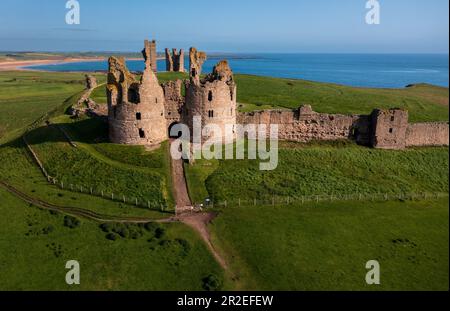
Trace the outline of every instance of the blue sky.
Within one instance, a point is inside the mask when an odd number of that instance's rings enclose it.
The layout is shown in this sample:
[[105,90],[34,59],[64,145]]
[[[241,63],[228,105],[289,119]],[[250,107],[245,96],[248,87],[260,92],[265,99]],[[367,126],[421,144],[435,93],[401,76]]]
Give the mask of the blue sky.
[[129,0],[125,1],[103,0],[78,0],[81,6],[81,25],[69,25],[65,24],[66,0],[0,0],[0,51],[32,50],[41,51],[140,51],[144,38],[156,38],[160,50],[164,47],[185,47],[194,46],[209,52],[311,52],[334,53],[448,53],[449,39],[449,0],[379,0],[381,7],[381,25],[369,25],[365,24],[366,0],[230,0],[226,1],[202,0]]

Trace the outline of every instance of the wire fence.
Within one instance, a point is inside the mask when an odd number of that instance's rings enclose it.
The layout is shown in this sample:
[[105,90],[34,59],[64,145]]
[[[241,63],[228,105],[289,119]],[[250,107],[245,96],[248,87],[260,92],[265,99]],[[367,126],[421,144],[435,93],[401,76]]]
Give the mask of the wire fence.
[[50,175],[28,142],[24,134],[22,138],[29,152],[34,160],[49,183],[63,190],[80,193],[103,198],[112,201],[136,207],[149,209],[163,211],[167,211],[169,208],[166,202],[158,201],[151,201],[121,193],[115,193],[112,191],[108,191],[96,189],[95,187],[70,183],[59,180],[57,178]]
[[410,201],[436,199],[449,197],[449,193],[437,192],[422,192],[420,193],[401,193],[397,194],[391,193],[365,193],[343,194],[331,194],[292,196],[276,196],[260,198],[249,198],[243,199],[237,198],[233,198],[225,200],[219,200],[207,199],[202,203],[195,204],[195,206],[208,207],[234,208],[244,206],[276,206],[297,205],[301,205],[309,203],[359,201],[372,202],[395,201]]

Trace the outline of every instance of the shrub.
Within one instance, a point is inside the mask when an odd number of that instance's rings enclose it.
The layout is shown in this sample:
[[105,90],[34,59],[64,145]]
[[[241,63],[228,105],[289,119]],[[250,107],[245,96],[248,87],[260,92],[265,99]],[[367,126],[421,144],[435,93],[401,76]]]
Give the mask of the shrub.
[[109,233],[106,235],[106,239],[113,241],[115,241],[117,239],[117,235],[113,233]]
[[158,239],[162,238],[165,234],[165,229],[160,227],[156,229],[155,232],[155,237]]
[[80,221],[76,218],[71,216],[65,216],[64,219],[64,226],[68,227],[72,229],[78,227],[80,225]]
[[191,247],[188,241],[184,239],[176,239],[176,242],[180,243],[178,244],[183,248],[183,252],[186,256],[188,254],[191,249]]
[[108,223],[104,223],[99,226],[102,231],[106,233],[110,232],[111,231],[113,227],[112,224]]
[[159,229],[159,224],[155,223],[146,223],[145,225],[144,223],[144,228],[149,232],[154,232],[158,227]]
[[222,282],[221,281],[216,275],[212,274],[211,274],[206,277],[202,279],[203,285],[202,284],[203,289],[207,290],[208,291],[216,291],[220,290],[222,286]]

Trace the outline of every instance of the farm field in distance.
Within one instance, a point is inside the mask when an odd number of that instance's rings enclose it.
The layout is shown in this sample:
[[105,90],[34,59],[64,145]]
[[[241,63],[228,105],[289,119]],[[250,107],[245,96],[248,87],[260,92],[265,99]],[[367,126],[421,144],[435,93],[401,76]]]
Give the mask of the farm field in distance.
[[[262,173],[258,168],[259,161],[235,160],[201,160],[192,165],[184,165],[190,198],[198,204],[208,197],[218,202],[227,201],[227,208],[220,204],[211,209],[218,214],[209,226],[215,247],[230,263],[229,270],[222,269],[197,233],[182,223],[99,227],[103,223],[81,218],[77,227],[67,227],[64,213],[51,213],[24,201],[0,187],[0,262],[0,290],[67,290],[64,279],[66,261],[75,258],[89,265],[81,290],[205,290],[205,278],[212,275],[219,282],[217,290],[448,290],[448,147],[413,148],[402,151],[375,150],[348,143],[313,142],[308,144],[281,142],[278,170]],[[57,205],[84,209],[112,217],[144,217],[155,221],[173,216],[174,201],[167,142],[152,152],[140,147],[116,145],[108,142],[105,124],[91,118],[72,119],[64,114],[66,108],[76,101],[84,87],[84,75],[80,73],[0,72],[0,180],[34,198]],[[394,90],[355,88],[323,83],[242,75],[235,75],[239,87],[238,96],[241,111],[272,108],[296,108],[302,104],[310,104],[318,112],[343,113],[369,113],[373,108],[398,106],[409,110],[411,122],[448,121],[448,88],[423,85]],[[122,202],[69,190],[66,185],[83,183],[98,190],[129,193],[129,202]],[[33,122],[35,127],[26,134],[28,141],[50,173],[66,184],[65,190],[50,184],[33,161],[21,137]],[[365,286],[365,263],[374,258],[382,264],[381,288]],[[361,201],[308,202],[300,205],[300,197],[310,195],[347,195],[356,193],[364,195]],[[400,194],[404,193],[429,194],[415,199],[399,199],[382,202],[369,200],[370,195],[379,193]],[[91,97],[99,103],[105,103],[105,75],[95,74],[100,85]],[[135,198],[141,201],[153,201],[167,205],[169,210],[139,208],[132,205]],[[294,200],[289,204],[251,206],[253,198],[270,203],[273,197]],[[45,120],[63,127],[78,146],[74,149],[56,127],[46,126]],[[158,73],[160,82],[187,77],[182,74]],[[438,199],[432,196],[437,193],[444,196]]]

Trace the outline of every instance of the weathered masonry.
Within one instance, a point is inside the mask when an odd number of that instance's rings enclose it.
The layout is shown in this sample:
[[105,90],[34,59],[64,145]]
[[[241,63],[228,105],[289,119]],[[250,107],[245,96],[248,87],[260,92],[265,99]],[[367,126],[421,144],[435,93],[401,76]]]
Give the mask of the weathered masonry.
[[170,49],[165,48],[166,66],[166,71],[169,72],[185,72],[184,63],[184,50],[182,49],[179,50],[175,49],[172,50],[172,55],[169,50]]
[[157,60],[156,41],[154,40],[150,41],[145,39],[144,44],[144,49],[142,52],[144,58],[149,67],[156,73],[157,71]]
[[376,109],[369,115],[349,115],[318,113],[313,111],[311,107],[307,105],[295,110],[272,110],[258,111],[238,114],[237,122],[241,124],[279,124],[279,139],[303,142],[314,140],[338,140],[347,139],[354,140],[359,144],[382,149],[401,149],[414,146],[449,146],[449,122],[437,122],[408,124],[408,111],[400,109],[390,109],[386,110]]
[[[144,145],[156,145],[168,139],[171,127],[178,123],[186,124],[193,133],[193,119],[201,116],[202,140],[232,142],[236,137],[236,124],[279,124],[279,140],[285,140],[303,142],[314,140],[353,140],[362,145],[385,149],[401,149],[414,146],[449,146],[449,122],[434,122],[410,124],[408,111],[400,109],[376,109],[369,115],[350,115],[319,113],[312,110],[311,106],[305,105],[293,110],[268,110],[243,113],[237,112],[237,87],[231,70],[227,61],[223,60],[216,64],[212,72],[202,77],[202,67],[207,55],[191,47],[189,54],[189,79],[172,81],[160,84],[155,74],[156,54],[156,42],[145,41],[143,54],[145,61],[145,70],[140,81],[136,80],[135,76],[127,70],[124,59],[111,57],[109,61],[108,83],[107,87],[109,132],[110,140],[114,143]],[[169,69],[176,70],[178,63],[171,60]],[[180,67],[185,68],[181,61],[183,52],[173,54],[180,57]],[[233,128],[232,132],[225,131],[226,127]],[[214,127],[219,128],[219,133],[214,133]],[[166,49],[166,55],[173,57]],[[96,84],[93,80],[87,84]]]

